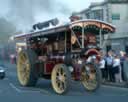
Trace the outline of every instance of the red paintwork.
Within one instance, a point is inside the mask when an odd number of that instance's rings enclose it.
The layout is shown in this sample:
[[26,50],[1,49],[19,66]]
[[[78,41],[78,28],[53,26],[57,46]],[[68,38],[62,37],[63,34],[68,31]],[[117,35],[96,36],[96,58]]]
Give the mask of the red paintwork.
[[55,63],[53,62],[48,62],[44,64],[44,74],[51,74],[52,71],[55,65]]
[[99,51],[95,49],[89,49],[89,50],[85,52],[85,56],[88,56],[86,57],[93,55],[100,55]]
[[[64,63],[63,59],[61,58],[56,58],[52,57],[54,58],[49,58],[47,62],[46,60],[46,63],[44,65],[44,74],[51,74],[52,70],[53,70],[54,66],[60,63]],[[60,57],[61,57],[61,56],[60,55]]]
[[[47,59],[44,64],[44,68],[43,66],[44,70],[44,74],[47,75],[51,75],[52,69],[53,71],[54,66],[60,63],[64,63],[63,56],[52,56],[52,55],[48,58]],[[81,70],[81,65],[76,63],[74,64],[73,65],[74,71],[73,72],[73,76],[75,80],[80,80]],[[85,62],[87,57],[95,54],[96,56],[97,54],[97,60],[98,58],[97,62],[100,58],[99,53],[100,52],[95,49],[89,49],[89,50],[85,52],[85,54],[86,58],[84,58],[86,59],[82,58]],[[43,62],[43,57],[45,56],[41,56],[40,55],[39,60],[42,60]]]
[[74,80],[80,80],[81,72],[81,65],[79,64],[74,64],[73,67],[74,67],[74,71],[73,74]]

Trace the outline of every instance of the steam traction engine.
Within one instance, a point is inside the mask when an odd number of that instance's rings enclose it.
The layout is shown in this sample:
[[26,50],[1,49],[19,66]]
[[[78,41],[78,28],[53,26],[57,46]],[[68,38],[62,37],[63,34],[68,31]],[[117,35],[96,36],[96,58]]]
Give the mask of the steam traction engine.
[[100,48],[96,45],[98,44],[96,36],[98,36],[100,31],[100,35],[101,34],[113,33],[116,29],[111,25],[101,21],[93,20],[80,20],[82,21],[78,21],[65,25],[56,27],[44,30],[42,30],[26,34],[16,35],[15,34],[15,38],[18,42],[21,41],[25,41],[24,47],[17,46],[18,55],[17,62],[17,73],[20,84],[24,86],[34,86],[39,78],[42,77],[42,78],[51,79],[52,86],[54,90],[57,94],[64,94],[68,90],[70,86],[71,80],[80,81],[81,81],[86,90],[91,91],[93,91],[97,89],[100,85],[101,75],[100,71],[98,67],[98,63],[100,59],[100,54],[99,52]]

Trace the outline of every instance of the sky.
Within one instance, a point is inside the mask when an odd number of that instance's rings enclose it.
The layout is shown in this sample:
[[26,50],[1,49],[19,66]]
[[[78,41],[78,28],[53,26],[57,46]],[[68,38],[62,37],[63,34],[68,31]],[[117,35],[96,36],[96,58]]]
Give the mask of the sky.
[[83,9],[88,8],[88,6],[89,6],[91,2],[100,2],[104,0],[58,0],[56,1],[60,1],[64,3],[70,7],[71,9],[71,10],[75,11],[79,11]]
[[62,21],[68,21],[69,17],[73,11],[74,12],[80,11],[87,8],[88,8],[91,2],[100,2],[104,0],[2,0],[0,4],[0,18],[4,18],[9,21],[13,23],[14,23],[17,28],[17,29],[24,30],[29,29],[31,25],[36,24],[34,23],[40,22],[51,19],[56,17],[60,19]]
[[[71,15],[72,12],[78,12],[87,8],[88,8],[91,2],[101,2],[104,0],[57,0],[55,1],[60,2],[67,7],[68,10],[69,8],[69,12],[67,12],[66,16],[64,13],[64,16],[62,12],[59,12],[53,15],[54,17],[58,17],[59,19],[59,16],[62,21],[67,20],[68,20],[70,15]],[[41,21],[42,16],[38,15],[35,17],[37,17],[37,21],[40,20]],[[43,17],[46,19],[50,17],[48,17],[49,13],[47,16],[47,14]]]

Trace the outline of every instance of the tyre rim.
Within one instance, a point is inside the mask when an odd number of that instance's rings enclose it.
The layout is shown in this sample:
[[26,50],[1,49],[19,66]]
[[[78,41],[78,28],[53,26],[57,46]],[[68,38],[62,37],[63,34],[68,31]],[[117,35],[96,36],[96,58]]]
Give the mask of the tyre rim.
[[29,71],[30,73],[30,68],[29,61],[25,53],[20,53],[18,59],[18,77],[21,84],[24,85],[26,84],[29,78],[29,73],[30,75]]
[[91,91],[96,89],[97,85],[97,74],[96,76],[97,73],[94,67],[94,65],[85,65],[82,67],[81,74],[81,79],[83,84],[86,89]]
[[52,74],[54,75],[52,75],[53,77],[52,76],[53,81],[53,86],[56,92],[60,94],[61,94],[65,91],[66,87],[66,73],[63,68],[64,67],[58,67],[54,68],[54,70]]

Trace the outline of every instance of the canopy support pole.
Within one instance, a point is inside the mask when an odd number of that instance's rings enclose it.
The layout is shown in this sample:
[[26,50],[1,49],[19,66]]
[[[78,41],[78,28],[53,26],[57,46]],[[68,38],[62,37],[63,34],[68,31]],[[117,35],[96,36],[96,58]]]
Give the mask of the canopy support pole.
[[65,53],[67,53],[67,34],[65,30]]
[[99,36],[100,38],[100,48],[102,48],[102,29],[100,28]]
[[84,25],[83,23],[82,30],[82,48],[84,48]]

